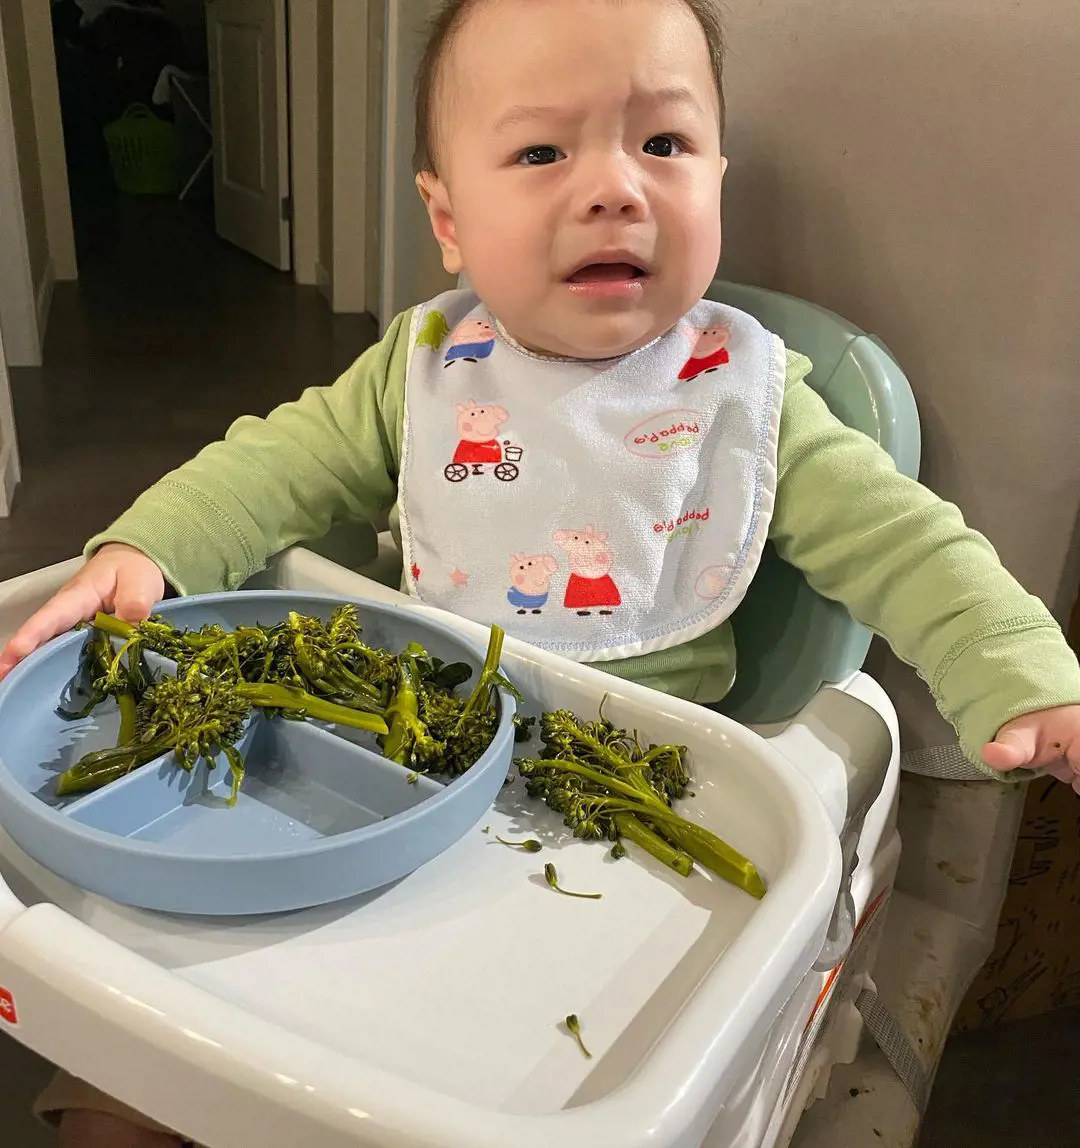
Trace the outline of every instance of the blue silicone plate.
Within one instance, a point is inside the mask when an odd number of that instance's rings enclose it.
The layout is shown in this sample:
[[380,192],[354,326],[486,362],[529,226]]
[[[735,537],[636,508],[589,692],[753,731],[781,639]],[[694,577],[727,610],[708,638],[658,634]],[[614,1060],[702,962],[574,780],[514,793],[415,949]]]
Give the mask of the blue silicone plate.
[[[169,755],[89,795],[66,800],[55,797],[56,776],[87,752],[115,744],[120,716],[112,702],[79,721],[65,721],[54,712],[63,687],[75,671],[84,634],[72,633],[55,640],[26,660],[0,686],[0,824],[30,857],[72,882],[122,903],[168,912],[204,915],[260,914],[304,908],[371,891],[403,877],[442,853],[482,817],[497,795],[510,768],[514,738],[514,699],[500,691],[498,729],[488,751],[467,773],[445,785],[424,775],[410,783],[410,773],[368,748],[371,736],[314,723],[252,717],[240,747],[246,759],[246,775],[237,806],[227,808],[231,777],[224,761],[186,772]],[[278,623],[292,610],[326,619],[342,600],[356,603],[365,642],[397,651],[417,640],[435,657],[471,664],[475,682],[485,652],[438,622],[401,607],[336,596],[277,591],[242,591],[193,597],[163,604],[157,613],[180,628]]]

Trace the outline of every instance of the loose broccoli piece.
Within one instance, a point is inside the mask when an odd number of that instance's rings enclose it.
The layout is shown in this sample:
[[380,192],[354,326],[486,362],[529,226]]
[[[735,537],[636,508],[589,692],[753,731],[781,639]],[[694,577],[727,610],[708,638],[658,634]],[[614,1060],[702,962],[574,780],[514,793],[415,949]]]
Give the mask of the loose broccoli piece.
[[592,1055],[585,1045],[582,1037],[579,1018],[575,1014],[571,1014],[566,1017],[564,1022],[567,1029],[574,1038],[581,1051],[586,1058],[591,1059]]
[[690,779],[685,766],[685,747],[665,745],[642,749],[637,737],[615,727],[601,716],[596,722],[583,722],[567,709],[545,713],[541,719],[541,758],[518,760],[517,765],[529,795],[544,800],[549,807],[562,814],[566,825],[578,838],[633,842],[682,875],[688,876],[696,862],[757,898],[764,896],[765,886],[752,863],[700,824],[681,818],[671,807],[672,801],[685,793]]
[[560,885],[556,867],[551,863],[547,863],[544,868],[544,876],[549,887],[562,895],[575,898],[597,900],[602,898],[602,893],[583,893],[566,890]]
[[532,838],[517,842],[506,840],[500,836],[496,836],[496,841],[508,847],[521,850],[530,853],[537,853],[541,851],[543,847],[540,841]]

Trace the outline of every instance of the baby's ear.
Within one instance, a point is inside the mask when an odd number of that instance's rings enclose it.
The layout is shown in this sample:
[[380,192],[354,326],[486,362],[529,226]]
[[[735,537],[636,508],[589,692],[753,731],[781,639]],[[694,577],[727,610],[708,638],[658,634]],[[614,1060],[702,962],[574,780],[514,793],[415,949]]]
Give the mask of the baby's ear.
[[451,275],[461,274],[463,264],[456,237],[456,230],[448,190],[445,184],[435,173],[424,171],[416,175],[416,186],[425,204],[434,236],[441,249],[444,269]]

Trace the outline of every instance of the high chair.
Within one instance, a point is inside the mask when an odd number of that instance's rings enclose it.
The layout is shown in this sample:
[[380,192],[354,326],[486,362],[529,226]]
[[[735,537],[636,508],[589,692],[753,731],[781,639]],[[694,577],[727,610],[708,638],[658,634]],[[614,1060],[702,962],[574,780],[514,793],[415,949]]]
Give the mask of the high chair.
[[[403,1148],[576,1147],[757,1148],[879,1145],[865,1112],[890,1129],[890,1143],[912,1143],[940,1045],[914,1034],[907,1005],[932,991],[944,1027],[958,1003],[930,979],[969,976],[992,933],[993,878],[978,878],[966,905],[943,898],[914,872],[907,894],[892,894],[900,856],[897,816],[899,741],[895,711],[881,688],[861,670],[871,636],[770,552],[736,618],[739,682],[717,715],[508,640],[504,666],[535,705],[595,706],[604,695],[648,737],[676,731],[692,747],[704,815],[757,849],[776,879],[757,909],[710,884],[675,885],[640,865],[605,865],[600,851],[575,843],[560,855],[611,890],[604,918],[578,915],[576,930],[601,929],[589,956],[569,954],[587,1002],[572,1007],[567,985],[554,994],[551,968],[588,939],[545,924],[564,899],[539,897],[525,881],[506,884],[506,855],[477,832],[385,893],[277,918],[171,919],[115,904],[56,878],[0,833],[0,1003],[0,1030],[157,1119],[215,1148],[246,1144],[399,1145]],[[815,363],[810,381],[842,420],[878,441],[907,475],[918,473],[920,425],[908,382],[883,343],[820,307],[774,292],[717,281],[709,295],[755,315]],[[346,530],[279,556],[250,586],[316,590],[426,609],[400,595],[401,560],[389,533]],[[79,567],[74,559],[0,585],[0,641]],[[554,1023],[574,1007],[607,1047],[591,1064],[568,1057]],[[874,1078],[882,1104],[853,1117],[829,1079],[860,1080]],[[1008,839],[1009,805],[977,796],[971,801],[998,842]],[[891,982],[879,992],[871,974],[900,900],[901,937],[883,951]],[[526,830],[519,807],[496,802],[491,832]],[[790,923],[769,918],[769,899],[790,897],[801,879],[802,903],[783,901]],[[913,929],[937,945],[935,972],[910,937]],[[914,827],[927,851],[938,824],[927,811]],[[478,643],[484,628],[435,611]],[[888,1064],[862,1040],[864,1027],[884,1049]],[[1002,787],[973,785],[972,793],[997,795]],[[438,993],[463,968],[471,976]]]

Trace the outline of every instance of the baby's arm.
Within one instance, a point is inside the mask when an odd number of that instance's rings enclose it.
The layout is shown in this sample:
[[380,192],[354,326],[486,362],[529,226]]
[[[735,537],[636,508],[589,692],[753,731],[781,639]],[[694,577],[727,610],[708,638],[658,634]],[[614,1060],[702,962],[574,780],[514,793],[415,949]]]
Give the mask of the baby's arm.
[[121,541],[151,557],[177,592],[187,594],[237,588],[266,565],[272,556],[294,543],[320,538],[335,524],[344,521],[371,522],[394,501],[400,433],[400,410],[409,322],[408,314],[396,318],[382,341],[365,352],[333,386],[310,388],[297,400],[278,407],[265,419],[247,416],[236,421],[224,437],[147,490],[119,520],[87,544],[88,555],[105,543]]
[[[809,364],[793,362],[781,424],[778,493],[771,533],[780,555],[801,569],[818,593],[843,603],[855,618],[886,638],[895,652],[927,681],[944,716],[954,724],[968,758],[984,766],[983,749],[1007,723],[1023,715],[1080,704],[1080,668],[1051,613],[1004,569],[988,540],[965,525],[958,509],[896,471],[889,456],[868,438],[842,425],[803,379]],[[1026,759],[1048,763],[1054,754],[1042,745]],[[1064,725],[1077,724],[1075,748],[1080,753],[1080,713],[1078,709]],[[1031,775],[1024,769],[1009,775],[1015,781]]]

